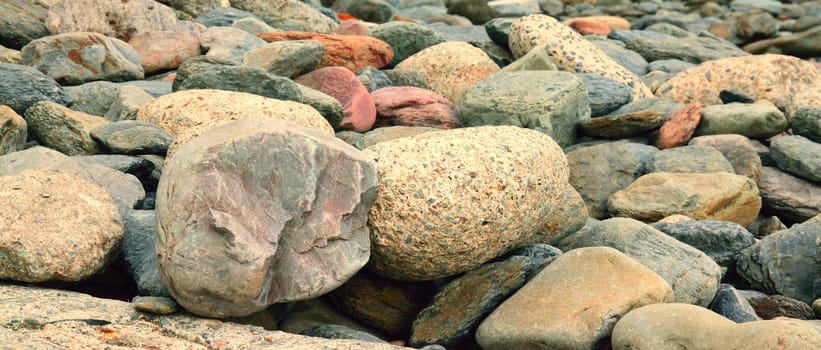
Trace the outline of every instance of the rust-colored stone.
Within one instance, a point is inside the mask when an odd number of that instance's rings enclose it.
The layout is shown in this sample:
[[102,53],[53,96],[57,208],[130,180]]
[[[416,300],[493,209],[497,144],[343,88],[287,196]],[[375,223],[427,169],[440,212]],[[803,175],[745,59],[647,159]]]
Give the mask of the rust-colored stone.
[[672,114],[668,121],[663,124],[655,141],[655,146],[661,149],[671,148],[686,145],[691,138],[701,118],[701,104],[690,104]]
[[447,129],[460,127],[459,110],[454,104],[442,96],[432,91],[415,87],[387,87],[371,92],[377,111],[376,127],[397,125],[433,127]]
[[262,39],[268,42],[288,40],[316,40],[325,45],[325,53],[318,68],[332,66],[342,66],[356,73],[366,66],[372,66],[380,69],[393,59],[393,50],[387,43],[372,37],[361,35],[350,35],[324,34],[290,31],[288,32],[268,32],[256,34]]

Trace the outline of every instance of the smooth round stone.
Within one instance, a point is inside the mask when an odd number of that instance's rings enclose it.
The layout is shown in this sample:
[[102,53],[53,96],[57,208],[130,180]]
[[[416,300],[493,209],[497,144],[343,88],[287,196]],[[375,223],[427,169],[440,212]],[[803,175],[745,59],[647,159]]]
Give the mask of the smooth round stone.
[[790,124],[794,134],[802,136],[817,143],[821,143],[821,106],[816,107],[800,107],[792,117],[790,120]]
[[298,85],[293,81],[287,78],[271,74],[261,69],[251,67],[223,64],[207,57],[199,56],[197,58],[189,59],[181,65],[177,71],[173,86],[174,91],[205,89],[211,89],[249,93],[274,99],[301,102],[303,98]]
[[65,106],[69,105],[71,101],[71,97],[55,80],[35,69],[24,65],[5,63],[0,63],[0,78],[3,82],[0,86],[0,100],[5,105],[9,105],[18,115],[23,115],[28,108],[41,101],[52,101]]
[[742,250],[756,243],[754,236],[742,226],[732,222],[712,220],[693,220],[674,223],[655,223],[651,225],[660,231],[700,250],[706,254],[721,266],[731,267],[735,265],[736,257]]
[[656,152],[647,165],[647,173],[658,172],[699,173],[724,172],[731,173],[735,173],[732,165],[724,156],[721,152],[713,148],[702,146],[682,146],[674,148],[666,149]]
[[803,222],[821,213],[821,184],[808,181],[792,175],[774,167],[763,167],[757,184],[765,206],[774,213],[784,218],[797,222]]
[[411,56],[424,49],[446,41],[445,37],[438,31],[416,23],[394,21],[375,26],[366,34],[386,42],[393,50],[394,54],[393,58],[387,65],[387,67],[392,67]]
[[177,309],[177,304],[173,299],[165,297],[147,296],[138,296],[133,299],[132,303],[136,311],[144,312],[161,315],[173,314]]
[[807,180],[817,183],[821,183],[821,144],[815,143],[801,136],[793,135],[788,135],[775,138],[771,143],[770,150],[770,155],[775,161],[780,168],[792,174]]
[[582,73],[578,75],[581,79],[587,91],[591,109],[591,116],[596,117],[605,115],[622,106],[632,101],[633,90],[615,80],[592,73]]
[[709,147],[717,150],[722,153],[732,166],[734,173],[746,176],[758,182],[761,171],[761,160],[755,148],[749,139],[743,135],[731,134],[724,134],[722,135],[709,135],[696,137],[690,140],[689,145]]
[[608,143],[574,150],[567,153],[567,157],[570,171],[569,182],[581,195],[590,217],[602,219],[608,217],[607,208],[607,199],[614,193],[625,188],[633,182],[643,169],[643,165],[640,160],[620,144]]
[[695,136],[723,134],[739,134],[750,138],[763,139],[771,137],[784,131],[789,127],[787,118],[779,109],[771,105],[747,104],[732,103],[732,104],[706,106],[702,108],[701,120],[694,133]]
[[291,41],[279,41],[269,43],[246,52],[243,57],[242,64],[245,66],[262,69],[274,75],[290,78],[294,78],[300,75],[305,74],[316,68],[320,63],[325,52],[325,45],[315,40],[295,40]]

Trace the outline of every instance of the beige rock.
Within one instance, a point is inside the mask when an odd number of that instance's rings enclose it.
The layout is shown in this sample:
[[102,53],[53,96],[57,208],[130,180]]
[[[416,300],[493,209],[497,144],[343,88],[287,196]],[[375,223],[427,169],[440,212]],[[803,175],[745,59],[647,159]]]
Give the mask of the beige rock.
[[460,105],[465,92],[471,87],[486,77],[498,71],[499,67],[481,50],[465,42],[450,41],[432,46],[418,52],[396,65],[395,70],[410,70],[418,72],[426,79],[429,89],[445,97],[456,105]]
[[673,214],[682,214],[697,219],[707,219],[732,221],[746,227],[752,223],[761,208],[761,199],[755,182],[747,177],[722,172],[716,173],[674,173],[658,172],[642,176],[626,188],[613,194],[608,201],[608,209],[611,215],[629,217],[648,222],[653,222]]
[[669,284],[651,270],[633,259],[614,249],[606,247],[592,247],[572,250],[560,256],[537,275],[486,318],[477,330],[476,339],[484,350],[541,348],[548,349],[596,349],[601,342],[606,342],[616,322],[635,308],[650,304],[671,302],[674,295]]
[[616,324],[612,336],[612,349],[687,349],[691,350],[722,349],[775,349],[792,350],[815,349],[821,348],[821,335],[811,326],[798,320],[780,320],[758,321],[737,324],[705,308],[687,304],[656,304],[639,308],[629,313]]
[[101,153],[101,148],[90,136],[91,130],[111,122],[103,118],[72,110],[59,104],[49,101],[41,101],[26,110],[25,116],[27,121],[30,134],[44,145],[70,156],[79,155],[89,155]]
[[18,64],[21,60],[21,56],[20,51],[7,48],[1,45],[0,46],[0,63],[9,63]]
[[689,221],[693,221],[694,219],[688,216],[679,214],[675,214],[668,216],[658,221],[660,223],[676,223]]
[[554,207],[554,210],[547,216],[549,220],[531,239],[534,243],[545,242],[549,244],[554,244],[569,235],[577,231],[583,227],[587,221],[589,213],[581,195],[573,186],[569,185],[565,187],[563,205]]
[[61,1],[51,8],[44,23],[51,33],[84,32],[95,32],[127,41],[135,34],[150,31],[178,31],[184,29],[183,24],[177,20],[175,11],[169,7],[151,0],[111,1],[83,0],[73,0],[71,1]]
[[12,109],[5,105],[0,105],[0,155],[22,150],[25,144],[28,133],[28,130],[26,121]]
[[555,142],[543,133],[523,128],[506,126],[486,126],[439,131],[380,143],[365,149],[365,153],[376,160],[380,183],[378,197],[369,214],[372,248],[370,267],[384,276],[400,280],[430,280],[466,271],[522,244],[549,221],[547,214],[563,201],[568,177],[567,162],[564,154]]
[[0,279],[8,279],[25,282],[64,281],[80,281],[100,272],[116,254],[119,243],[123,236],[123,223],[116,205],[104,188],[73,175],[45,169],[31,169],[9,176],[0,176],[0,204],[0,233]]

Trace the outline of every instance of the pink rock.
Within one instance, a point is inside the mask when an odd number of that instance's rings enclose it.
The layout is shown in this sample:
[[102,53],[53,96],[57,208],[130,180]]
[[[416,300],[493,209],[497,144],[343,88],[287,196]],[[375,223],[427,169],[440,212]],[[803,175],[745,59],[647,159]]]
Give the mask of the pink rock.
[[333,127],[340,129],[348,129],[358,132],[364,132],[369,130],[373,127],[376,117],[376,108],[373,100],[367,89],[349,69],[337,66],[320,68],[293,80],[298,83],[320,91],[333,97],[342,104],[344,115],[342,121]]
[[394,53],[390,45],[378,39],[364,35],[349,35],[325,34],[292,31],[288,32],[268,32],[260,33],[256,35],[267,42],[290,40],[316,40],[325,45],[325,53],[319,67],[340,66],[347,68],[356,73],[366,66],[381,68],[393,59]]
[[182,61],[201,54],[199,39],[189,32],[158,31],[135,34],[128,42],[134,49],[139,54],[143,68],[146,74],[175,69],[180,65]]
[[444,129],[449,129],[461,127],[458,108],[453,103],[442,96],[430,90],[414,87],[406,87],[388,87],[372,91],[371,96],[376,106],[377,116],[375,126],[378,127],[398,125],[405,126],[411,126],[434,127]]
[[683,108],[672,113],[668,121],[663,124],[659,131],[655,144],[660,149],[666,149],[685,145],[688,143],[700,121],[701,115],[701,104],[689,104]]
[[566,24],[578,32],[582,35],[588,35],[592,34],[605,35],[609,34],[611,32],[611,28],[606,24],[583,19],[575,19]]
[[370,28],[361,21],[359,20],[352,19],[350,20],[343,20],[339,25],[333,32],[334,34],[347,35],[367,35]]

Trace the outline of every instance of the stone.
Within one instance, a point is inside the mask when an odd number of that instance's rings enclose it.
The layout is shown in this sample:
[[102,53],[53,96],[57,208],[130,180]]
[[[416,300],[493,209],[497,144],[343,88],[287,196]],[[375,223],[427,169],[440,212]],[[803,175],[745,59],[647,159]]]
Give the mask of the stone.
[[771,105],[730,103],[732,104],[714,105],[702,107],[701,121],[693,134],[697,136],[723,134],[739,134],[750,138],[763,139],[771,137],[784,131],[789,127],[787,118],[779,109]]
[[821,183],[821,144],[813,142],[801,136],[795,135],[786,135],[777,137],[770,143],[770,155],[775,161],[778,167],[792,174],[815,183]]
[[753,54],[760,54],[772,51],[778,52],[785,55],[789,55],[799,57],[811,57],[821,54],[821,45],[816,44],[821,36],[821,29],[817,26],[805,31],[776,37],[775,38],[756,41],[743,46],[742,49]]
[[576,232],[583,227],[587,223],[589,216],[589,212],[580,193],[568,184],[565,188],[563,206],[554,207],[552,212],[546,215],[550,220],[536,233],[532,236],[531,241],[535,244],[539,244],[543,242],[554,244],[569,235]]
[[[366,215],[376,195],[376,170],[372,160],[343,142],[327,135],[280,121],[257,117],[230,122],[210,130],[179,148],[179,154],[166,162],[157,192],[157,252],[160,274],[171,295],[186,309],[196,314],[213,317],[244,316],[266,309],[272,304],[313,298],[335,289],[356,273],[368,261],[369,245]],[[304,167],[279,167],[283,159],[295,160]],[[237,169],[235,164],[254,163],[253,172]],[[192,254],[199,258],[187,259]],[[191,216],[200,218],[193,222]]]
[[755,99],[743,92],[733,89],[728,90],[723,90],[718,94],[722,104],[727,104],[735,102],[742,103],[754,103]]
[[[466,271],[521,245],[549,221],[546,216],[564,197],[564,187],[567,183],[566,159],[558,145],[543,133],[505,125],[445,130],[383,142],[365,149],[365,153],[376,160],[380,180],[379,195],[369,214],[369,225],[371,229],[372,254],[369,267],[381,275],[399,280],[414,281],[430,280]],[[459,254],[461,259],[453,259],[453,254]]]
[[306,86],[298,84],[299,89],[302,94],[302,103],[312,107],[318,111],[326,120],[331,125],[338,125],[344,117],[344,112],[342,104],[332,96]]
[[[418,52],[396,65],[396,70],[411,70],[420,74],[427,88],[443,96],[458,106],[461,106],[465,93],[477,83],[499,70],[498,65],[481,50],[465,42],[457,42],[449,41],[429,47]],[[397,81],[392,76],[391,81]]]
[[800,100],[795,98],[800,91],[810,88],[818,78],[818,73],[814,66],[797,58],[783,55],[766,54],[761,55],[727,58],[705,62],[696,67],[680,72],[656,89],[656,95],[671,98],[680,103],[700,103],[704,105],[715,105],[720,103],[719,93],[723,90],[735,89],[747,94],[756,99],[765,99],[773,102],[789,116],[801,105]]
[[0,63],[6,63],[19,64],[21,60],[20,52],[17,50],[9,49],[1,45],[0,46]]
[[390,338],[389,336],[352,318],[336,308],[332,307],[328,297],[322,297],[313,299],[291,303],[288,307],[286,312],[278,322],[277,328],[282,331],[295,334],[299,333],[313,327],[327,325],[336,325],[343,326],[350,329],[374,335],[382,339]]
[[620,65],[613,60],[593,44],[583,39],[583,37],[565,25],[546,15],[529,15],[521,18],[510,26],[510,48],[516,57],[522,56],[535,46],[545,46],[548,52],[559,67],[566,71],[581,73],[595,73],[619,82],[633,89],[635,99],[652,96],[651,92],[637,76]]
[[420,127],[432,127],[444,129],[449,129],[461,127],[460,114],[458,107],[439,94],[429,90],[413,87],[387,87],[376,90],[371,93],[376,109],[376,116],[375,127],[381,127],[398,125]]
[[440,131],[443,129],[428,127],[391,126],[387,126],[374,129],[362,135],[361,144],[361,150],[379,143],[389,141],[397,138],[408,137],[436,131]]
[[654,271],[670,284],[675,295],[675,302],[694,304],[706,307],[714,297],[722,274],[720,267],[709,256],[695,248],[663,233],[648,225],[629,218],[610,218],[587,226],[558,243],[557,247],[565,251],[586,247],[606,246],[618,250]]
[[664,149],[676,147],[684,145],[688,143],[698,126],[700,122],[702,114],[702,107],[698,104],[690,104],[673,113],[667,121],[661,127],[654,143],[659,149]]
[[173,141],[173,137],[168,133],[154,124],[145,121],[127,120],[102,125],[91,130],[89,133],[92,138],[107,149],[114,153],[121,154],[153,154],[164,155]]
[[427,48],[447,41],[443,35],[434,29],[416,23],[393,21],[372,27],[367,34],[388,44],[392,49],[394,53],[393,59],[385,67],[393,67],[402,61],[422,50]]
[[317,111],[306,105],[289,101],[282,101],[245,93],[219,90],[185,90],[160,97],[141,107],[137,115],[137,120],[151,123],[158,126],[174,137],[174,141],[169,149],[169,157],[178,146],[215,126],[230,121],[252,116],[266,116],[270,118],[283,120],[298,126],[316,129],[330,136],[333,136],[333,129],[328,123]]
[[786,225],[776,216],[763,217],[761,216],[747,229],[751,232],[758,238],[762,238],[773,233],[783,230],[787,229]]
[[13,49],[20,49],[31,41],[50,34],[43,22],[48,10],[42,5],[38,3],[26,1],[4,1],[0,3],[0,45]]
[[173,86],[174,91],[197,89],[214,89],[249,93],[274,99],[301,102],[302,98],[301,90],[295,82],[287,78],[273,75],[263,70],[250,67],[216,63],[205,57],[203,60],[191,59],[182,64],[177,71]]
[[769,296],[752,296],[747,299],[751,306],[762,319],[769,320],[779,317],[788,317],[793,319],[808,320],[812,320],[816,318],[812,309],[807,303],[781,295],[771,295]]
[[75,86],[69,86],[64,88],[71,101],[70,108],[73,110],[101,117],[105,116],[111,108],[118,96],[121,86],[112,82],[104,81],[94,81]]
[[144,90],[136,86],[126,86],[117,87],[116,93],[108,111],[102,116],[109,121],[135,120],[139,108],[143,105],[153,100],[153,96],[149,94]]
[[328,324],[324,325],[315,326],[304,330],[299,334],[307,336],[329,339],[352,339],[370,342],[387,343],[387,342],[375,336],[365,332],[352,329],[342,325],[337,325]]
[[267,42],[299,40],[315,40],[324,45],[325,50],[320,63],[317,68],[340,66],[348,69],[355,73],[367,66],[378,68],[383,67],[393,59],[394,52],[387,43],[373,37],[361,35],[347,35],[325,34],[302,32],[266,32],[257,35]]
[[817,299],[813,302],[812,307],[816,316],[816,318],[820,319],[819,316],[820,314],[821,316],[821,299]]
[[196,16],[195,21],[207,27],[228,27],[237,21],[245,18],[260,19],[260,18],[251,13],[232,7],[218,7],[203,13]]
[[612,79],[593,73],[580,73],[578,75],[581,79],[587,91],[591,109],[591,117],[597,117],[605,115],[632,101],[633,91],[626,86]]
[[732,165],[724,156],[721,152],[713,148],[702,146],[692,146],[688,145],[669,149],[665,149],[655,153],[647,164],[646,173],[659,172],[684,173],[704,173],[719,172],[734,173]]
[[509,47],[509,38],[510,27],[512,23],[516,20],[516,18],[504,17],[497,17],[487,22],[484,26],[487,33],[493,42],[503,47]]
[[166,297],[148,296],[137,296],[132,301],[135,311],[150,313],[160,315],[165,315],[174,313],[177,308],[176,302],[172,299]]
[[416,71],[412,70],[402,70],[390,69],[383,71],[388,77],[391,81],[393,86],[412,86],[427,89],[429,88],[428,84],[425,77],[420,73]]
[[370,92],[383,88],[388,87],[392,87],[393,83],[390,79],[387,74],[380,70],[370,66],[363,68],[358,74],[357,72],[357,77],[367,89]]
[[28,133],[27,121],[8,106],[4,105],[0,105],[0,155],[6,154],[22,150],[25,145]]
[[457,1],[454,1],[449,4],[447,13],[462,16],[468,18],[472,23],[479,24],[483,24],[496,17],[501,17],[494,9],[490,7],[488,3],[484,1],[466,0],[461,0]]
[[278,41],[269,43],[265,45],[249,51],[244,55],[242,63],[243,65],[264,70],[274,75],[293,78],[311,71],[318,67],[321,61],[325,51],[325,45],[315,40],[294,40],[292,41]]
[[278,29],[322,33],[328,33],[334,30],[337,26],[337,22],[311,7],[306,4],[296,0],[231,0],[231,6],[248,12],[257,16],[268,24]]
[[728,41],[720,39],[712,35],[702,33],[682,38],[656,32],[640,31],[633,30],[628,34],[626,30],[616,30],[607,37],[625,42],[627,49],[635,51],[641,55],[649,62],[667,59],[676,59],[694,64],[734,57],[745,57],[750,55]]
[[90,164],[102,165],[124,173],[133,175],[139,178],[143,178],[150,174],[154,169],[154,164],[146,159],[137,156],[133,156],[118,154],[100,154],[96,155],[76,156],[72,158],[79,160],[83,165]]
[[634,309],[648,304],[669,302],[673,300],[673,293],[669,284],[650,269],[626,255],[614,249],[606,247],[592,247],[571,250],[559,257],[495,310],[478,327],[476,338],[481,347],[488,350],[522,348],[536,344],[546,348],[565,349],[591,349],[607,344],[611,332],[619,319]]
[[616,324],[612,334],[613,348],[642,350],[675,347],[691,349],[716,349],[749,348],[769,349],[774,348],[795,350],[817,348],[821,345],[821,336],[810,326],[795,320],[775,320],[750,322],[738,324],[704,308],[685,304],[655,304],[636,309],[629,313]]
[[297,83],[310,87],[335,98],[343,107],[343,117],[339,123],[333,126],[336,128],[347,129],[359,132],[365,132],[372,128],[376,119],[376,108],[373,99],[367,90],[351,71],[343,67],[332,66],[318,69],[295,79]]
[[760,178],[757,182],[764,206],[770,211],[780,216],[795,222],[803,222],[821,213],[821,185],[794,176],[774,167],[762,167]]
[[177,19],[174,10],[153,0],[133,0],[125,2],[121,2],[85,0],[78,0],[76,1],[61,1],[51,7],[44,22],[49,31],[53,34],[75,32],[94,32],[128,42],[134,34],[152,31],[181,31],[185,28],[183,23]]
[[751,179],[738,175],[723,172],[715,173],[675,173],[657,172],[642,176],[626,188],[611,195],[608,201],[608,211],[614,216],[629,217],[644,221],[656,221],[673,214],[682,214],[697,219],[709,219],[735,222],[745,227],[752,223],[759,211],[761,203],[757,187]]
[[199,40],[192,32],[166,32],[143,32],[135,35],[127,42],[139,56],[141,64],[145,74],[149,75],[155,73],[176,69],[181,63],[187,59],[201,54]]
[[641,112],[646,110],[650,110],[658,112],[663,116],[665,120],[669,120],[672,117],[673,113],[681,109],[685,106],[676,102],[668,98],[651,97],[647,98],[638,99],[622,106],[608,115],[617,115]]
[[537,46],[532,48],[529,52],[525,54],[501,69],[500,72],[509,72],[525,70],[529,71],[532,70],[545,70],[554,71],[558,69],[547,51],[544,47]]
[[718,150],[729,161],[732,166],[734,173],[748,177],[758,182],[761,171],[761,160],[755,148],[746,136],[734,134],[725,134],[723,135],[709,135],[696,137],[690,140],[689,145],[709,147]]
[[710,310],[728,319],[737,323],[742,323],[758,321],[760,320],[756,313],[756,311],[744,297],[732,286],[728,284],[721,284],[714,298],[709,307]]
[[44,145],[68,155],[84,155],[101,153],[100,146],[90,137],[90,131],[109,122],[103,118],[75,111],[53,102],[43,101],[34,105],[27,110],[25,116],[30,134]]
[[569,21],[565,21],[564,24],[576,31],[582,35],[601,35],[605,36],[613,30],[605,24],[587,20],[583,18],[574,18]]
[[676,59],[663,59],[659,60],[655,60],[649,63],[648,68],[651,71],[659,71],[670,74],[675,74],[679,72],[695,66],[695,64],[687,62],[682,60]]
[[340,23],[332,33],[332,34],[347,35],[366,35],[370,29],[369,25],[365,24],[366,22],[356,19],[350,19],[346,20],[340,20]]
[[640,175],[643,167],[642,163],[631,153],[620,144],[606,143],[567,152],[567,157],[570,173],[569,182],[581,195],[590,217],[600,219],[608,217],[607,200],[612,194],[627,187]]
[[4,82],[0,87],[0,100],[5,105],[10,107],[18,114],[23,115],[28,108],[40,101],[51,101],[65,106],[71,104],[71,98],[59,84],[50,77],[32,68],[18,64],[0,63],[0,80]]
[[[648,73],[648,63],[641,55],[634,51],[626,48],[622,42],[615,40],[604,39],[600,40],[591,40],[591,42],[613,60],[620,65],[637,76],[642,76]],[[585,39],[591,39],[595,36],[589,36]]]
[[225,63],[239,64],[243,61],[245,53],[265,45],[265,41],[256,36],[237,28],[229,27],[210,27],[200,35],[200,44],[206,56],[222,61]]
[[821,143],[821,107],[799,107],[799,108],[790,120],[790,125],[794,134],[802,136],[816,143]]
[[[605,15],[601,16],[587,16],[564,19],[563,24],[573,27],[571,24],[581,22],[591,23],[599,25],[602,25],[610,30],[623,29],[631,29],[631,23],[627,20],[621,17],[615,16],[608,16]],[[601,34],[606,35],[607,33]]]
[[589,118],[590,114],[589,104],[582,81],[572,73],[552,71],[518,71],[514,72],[500,72],[482,80],[467,90],[460,105],[463,126],[498,125],[511,125],[540,131],[550,136],[561,146],[568,146],[576,142],[576,129],[579,123]]
[[737,270],[740,275],[758,290],[781,294],[810,304],[818,296],[813,289],[818,278],[817,269],[821,262],[821,248],[817,243],[821,236],[821,214],[816,216],[800,224],[794,225],[789,229],[776,232],[765,237],[755,245],[744,250],[738,258]]
[[272,27],[263,21],[257,18],[253,17],[248,17],[244,18],[238,19],[231,24],[231,26],[236,28],[241,29],[251,34],[255,35],[264,32],[276,31],[276,29]]
[[742,226],[733,222],[712,220],[692,220],[674,223],[655,223],[650,226],[705,253],[720,266],[734,268],[737,256],[744,249],[756,243],[754,236]]
[[5,205],[0,210],[0,229],[3,233],[0,243],[0,248],[4,253],[0,262],[0,278],[29,283],[52,281],[78,282],[99,273],[115,257],[119,243],[123,235],[123,224],[116,205],[104,188],[73,175],[46,169],[23,170],[15,175],[0,176],[0,183],[5,190],[0,193],[0,198]]
[[582,133],[585,135],[598,138],[615,139],[619,139],[640,136],[647,134],[661,127],[666,121],[663,115],[657,111],[649,110],[644,111],[615,115],[600,116],[582,121],[579,126]]
[[157,231],[156,213],[152,210],[132,210],[125,216],[124,225],[124,234],[122,242],[121,253],[125,260],[141,295],[154,296],[170,296],[159,275],[155,243]]

